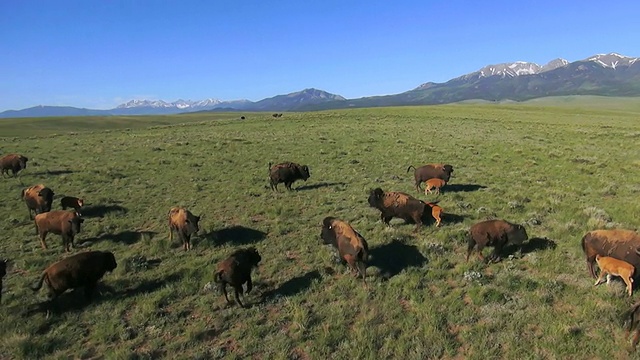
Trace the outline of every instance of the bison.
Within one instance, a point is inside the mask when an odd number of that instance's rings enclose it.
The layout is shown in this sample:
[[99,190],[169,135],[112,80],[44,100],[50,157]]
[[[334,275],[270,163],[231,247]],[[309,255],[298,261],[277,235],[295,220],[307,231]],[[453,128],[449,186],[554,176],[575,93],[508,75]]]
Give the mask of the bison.
[[416,168],[411,164],[407,169],[407,173],[412,168],[414,169],[415,187],[417,192],[421,192],[420,189],[420,184],[430,179],[435,178],[441,179],[445,181],[445,182],[449,182],[451,175],[453,172],[453,166],[448,164],[429,164]]
[[385,224],[389,225],[390,220],[394,217],[398,217],[407,221],[413,221],[416,225],[416,232],[423,223],[423,216],[425,216],[427,207],[431,208],[431,215],[436,219],[438,227],[440,224],[440,215],[442,208],[433,203],[428,204],[405,193],[401,192],[384,192],[381,188],[377,188],[370,191],[368,202],[371,207],[378,209],[381,213],[380,218]]
[[330,216],[324,219],[320,236],[324,243],[333,245],[338,251],[340,258],[346,262],[352,271],[355,271],[355,277],[359,273],[366,285],[366,270],[369,253],[367,241],[352,227],[346,222]]
[[106,272],[112,272],[117,266],[114,253],[106,251],[87,251],[70,256],[52,264],[43,271],[38,282],[31,289],[35,292],[41,289],[43,282],[47,284],[51,301],[52,301],[68,289],[73,289],[83,287],[86,299],[90,302],[98,281],[101,279]]
[[27,206],[29,213],[29,218],[33,219],[31,212],[34,211],[35,215],[42,213],[49,212],[51,208],[53,202],[54,192],[49,188],[42,184],[38,184],[22,190],[22,198],[25,202]]
[[491,246],[495,248],[489,258],[496,261],[500,259],[498,255],[504,246],[508,244],[514,244],[518,245],[529,239],[525,229],[522,225],[516,224],[503,220],[494,219],[480,222],[472,225],[467,235],[468,245],[466,260],[467,261],[474,248],[477,246],[478,256],[481,260],[486,261],[481,252],[485,246]]
[[11,170],[14,178],[20,170],[26,169],[27,165],[28,158],[22,155],[16,154],[8,154],[1,158],[0,159],[0,170],[3,176],[6,174],[8,175],[8,171]]
[[594,267],[596,255],[611,257],[628,262],[636,268],[640,268],[640,255],[636,252],[640,246],[640,234],[630,230],[616,229],[610,230],[596,230],[586,233],[581,240],[582,249],[586,256],[587,268],[592,277],[596,279],[596,273]]
[[80,214],[81,209],[84,205],[84,200],[80,198],[70,196],[66,196],[61,199],[60,204],[63,210],[65,210],[68,208],[73,208],[79,216]]
[[193,215],[190,211],[183,207],[172,207],[168,213],[169,233],[169,237],[172,242],[173,238],[173,233],[176,231],[185,251],[191,250],[191,245],[190,240],[192,235],[198,233],[200,216]]
[[0,304],[2,299],[2,295],[3,283],[2,285],[3,277],[6,275],[7,261],[6,259],[2,259],[1,261],[0,259]]
[[305,181],[310,177],[309,167],[306,165],[302,165],[291,162],[286,162],[278,164],[272,166],[272,162],[268,164],[269,172],[269,176],[271,189],[277,191],[277,185],[283,182],[288,190],[292,190],[291,185],[297,180],[301,179]]
[[447,182],[443,180],[438,178],[432,178],[425,181],[425,195],[431,194],[432,193],[432,189],[436,189],[435,190],[436,195],[440,194],[441,188],[445,186]]
[[85,221],[77,213],[63,210],[55,210],[53,211],[39,214],[35,216],[35,221],[36,231],[39,236],[41,243],[43,249],[48,249],[45,240],[48,233],[50,232],[54,234],[61,235],[63,242],[63,246],[66,252],[70,252],[70,245],[75,247],[74,238],[81,230],[81,224]]
[[238,299],[241,293],[244,297],[243,284],[247,283],[246,290],[247,295],[252,290],[251,269],[257,266],[262,259],[258,251],[253,247],[236,250],[228,258],[218,264],[214,279],[219,286],[221,291],[224,295],[227,303],[230,303],[226,289],[227,284],[231,285],[235,291],[235,298],[239,305],[244,308],[246,306]]
[[631,346],[634,351],[640,339],[640,301],[632,305],[632,306],[627,312],[624,317],[625,321],[624,326],[627,340],[633,330],[634,335]]

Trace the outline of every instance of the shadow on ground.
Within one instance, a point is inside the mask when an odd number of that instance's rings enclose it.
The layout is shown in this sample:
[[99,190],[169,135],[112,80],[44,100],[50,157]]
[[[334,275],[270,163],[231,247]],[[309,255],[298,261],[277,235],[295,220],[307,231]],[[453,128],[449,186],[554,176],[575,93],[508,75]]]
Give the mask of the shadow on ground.
[[315,279],[321,279],[321,275],[318,270],[310,271],[303,275],[295,277],[285,282],[276,288],[274,289],[263,292],[261,296],[262,301],[268,300],[272,298],[281,296],[286,297],[293,296],[303,291],[309,287]]
[[113,213],[117,213],[126,214],[128,211],[128,209],[122,206],[113,204],[109,204],[105,205],[91,205],[83,207],[81,211],[82,217],[86,218],[97,217],[103,217],[108,214]]
[[298,191],[311,190],[320,188],[329,187],[339,186],[346,185],[346,183],[342,182],[334,182],[330,183],[326,182],[322,182],[320,183],[313,184],[307,185],[303,185],[296,188],[294,190]]
[[238,225],[232,226],[210,232],[199,237],[206,241],[211,242],[216,245],[220,245],[226,243],[234,245],[246,245],[255,243],[262,240],[266,237],[267,233],[262,231]]
[[420,252],[416,246],[406,244],[400,240],[394,238],[390,243],[375,247],[370,250],[370,257],[369,266],[374,266],[380,269],[380,276],[385,279],[395,276],[404,270],[410,267],[421,267],[428,263],[428,259]]
[[478,191],[478,190],[487,188],[488,187],[482,185],[476,184],[448,184],[440,190],[442,193],[453,192],[465,192]]

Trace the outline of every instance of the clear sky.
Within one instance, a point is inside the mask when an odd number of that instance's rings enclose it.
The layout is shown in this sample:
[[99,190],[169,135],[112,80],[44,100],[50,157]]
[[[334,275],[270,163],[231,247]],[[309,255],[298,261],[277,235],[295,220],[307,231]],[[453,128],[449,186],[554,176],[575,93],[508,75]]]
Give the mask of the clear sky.
[[215,1],[131,0],[0,0],[0,111],[42,105],[63,105],[107,110],[132,99],[199,100],[208,98],[257,100],[313,87],[350,98],[401,93],[428,81],[441,82],[477,70],[486,65],[522,60],[543,64],[559,56],[574,62],[598,53],[616,52],[628,56],[640,56],[640,0],[601,1],[496,1],[454,0],[380,1],[334,0],[258,1],[228,0]]

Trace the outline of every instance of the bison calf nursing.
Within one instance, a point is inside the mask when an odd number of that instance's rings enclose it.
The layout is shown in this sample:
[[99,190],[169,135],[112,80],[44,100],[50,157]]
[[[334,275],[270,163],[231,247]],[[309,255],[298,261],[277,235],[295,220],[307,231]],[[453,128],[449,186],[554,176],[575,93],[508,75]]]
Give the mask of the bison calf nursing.
[[54,210],[54,211],[43,213],[36,215],[35,220],[36,231],[39,236],[43,250],[48,248],[45,241],[48,233],[58,234],[62,236],[63,246],[66,252],[70,252],[70,245],[75,247],[74,240],[75,236],[81,231],[81,224],[85,221],[77,213],[63,210]]
[[51,301],[67,290],[83,287],[86,299],[90,301],[97,284],[106,272],[111,272],[118,266],[113,253],[100,251],[89,251],[70,256],[52,264],[43,271],[37,284],[31,288],[34,292],[40,290],[44,281],[47,285]]
[[241,249],[234,252],[226,259],[218,264],[214,279],[215,282],[219,284],[221,292],[223,293],[227,302],[230,302],[226,289],[227,284],[231,285],[234,289],[235,299],[241,307],[246,307],[240,300],[238,295],[243,294],[244,297],[243,284],[247,283],[247,295],[252,290],[251,269],[258,266],[261,260],[261,256],[254,247],[245,249]]
[[504,220],[487,220],[474,224],[470,229],[467,236],[468,244],[466,261],[468,261],[470,254],[477,245],[478,256],[482,261],[486,260],[481,253],[485,246],[491,246],[495,248],[489,258],[491,260],[499,260],[499,254],[503,247],[509,243],[518,245],[529,239],[525,229],[522,225],[510,223]]
[[412,167],[414,170],[414,174],[416,191],[420,193],[420,184],[434,178],[441,179],[448,183],[453,172],[453,166],[448,164],[428,164],[423,166],[416,168],[411,164],[407,169],[407,173]]
[[190,240],[192,235],[198,233],[200,216],[194,216],[188,209],[181,207],[172,207],[168,214],[169,230],[170,228],[169,236],[170,240],[173,241],[173,233],[176,231],[185,251],[190,250],[191,246]]
[[436,226],[441,225],[441,218],[442,208],[434,203],[426,203],[402,192],[385,192],[380,187],[370,191],[368,202],[371,207],[378,209],[381,213],[380,217],[385,224],[389,225],[390,220],[394,217],[398,217],[408,221],[413,221],[416,225],[417,231],[423,223],[423,217],[427,208],[431,208],[431,215],[436,221]]
[[42,184],[38,184],[22,190],[22,198],[25,202],[29,212],[29,218],[33,219],[31,212],[33,211],[36,215],[41,213],[50,212],[53,201],[54,192],[49,188]]
[[268,164],[269,170],[269,176],[271,189],[277,191],[277,185],[280,183],[284,183],[286,188],[290,191],[293,183],[297,180],[301,179],[305,181],[311,176],[307,165],[302,165],[291,162],[284,162],[276,165]]
[[8,154],[1,158],[0,159],[0,171],[4,177],[5,173],[7,176],[10,169],[14,178],[20,170],[26,169],[27,165],[28,158],[22,155],[16,154]]
[[346,222],[332,217],[326,217],[323,221],[322,231],[320,235],[324,243],[333,245],[338,251],[340,258],[347,263],[351,270],[355,272],[355,276],[359,273],[366,285],[366,270],[369,253],[368,246],[366,240]]
[[585,234],[581,241],[583,252],[585,253],[588,271],[593,278],[596,278],[596,273],[594,267],[597,255],[603,256],[607,256],[624,261],[632,265],[637,269],[640,265],[640,257],[636,252],[640,247],[640,234],[630,230],[616,229],[610,230],[599,230],[591,231]]

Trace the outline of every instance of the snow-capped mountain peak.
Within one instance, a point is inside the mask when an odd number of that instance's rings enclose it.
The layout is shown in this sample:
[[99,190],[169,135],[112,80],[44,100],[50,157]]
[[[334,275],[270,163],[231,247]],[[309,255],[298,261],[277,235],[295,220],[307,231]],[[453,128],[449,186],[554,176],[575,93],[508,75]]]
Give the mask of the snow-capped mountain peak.
[[628,66],[634,63],[640,59],[640,58],[629,57],[612,52],[608,54],[597,54],[584,60],[594,62],[604,67],[614,69],[619,66],[623,65]]

